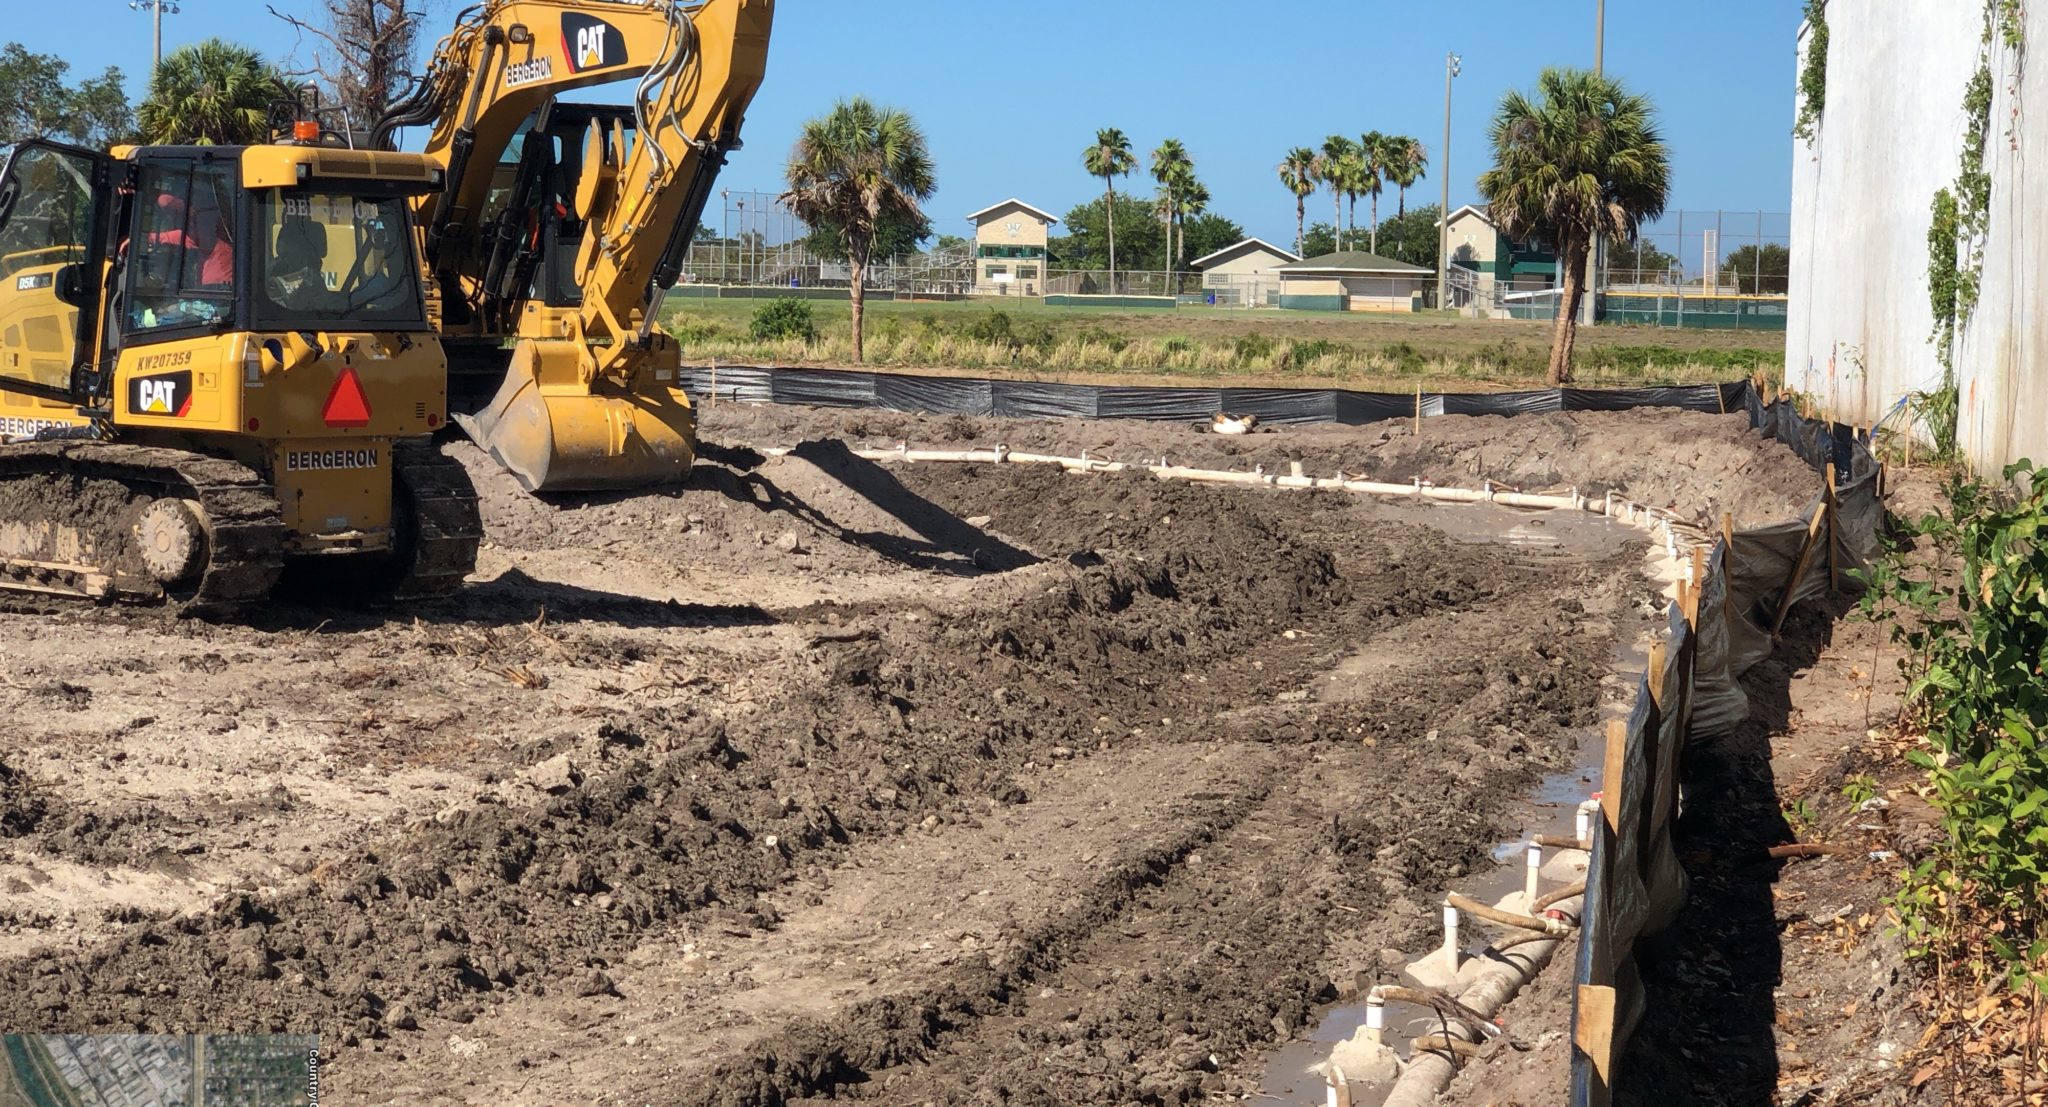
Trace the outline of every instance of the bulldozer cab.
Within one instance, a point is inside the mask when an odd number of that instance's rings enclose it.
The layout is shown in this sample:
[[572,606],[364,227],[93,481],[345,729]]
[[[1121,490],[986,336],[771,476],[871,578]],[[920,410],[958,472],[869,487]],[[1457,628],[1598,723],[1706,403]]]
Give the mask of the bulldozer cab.
[[96,326],[114,197],[110,182],[110,160],[106,155],[77,147],[37,140],[15,145],[0,172],[0,437],[19,437],[81,422],[75,409],[90,398],[89,374],[95,363]]

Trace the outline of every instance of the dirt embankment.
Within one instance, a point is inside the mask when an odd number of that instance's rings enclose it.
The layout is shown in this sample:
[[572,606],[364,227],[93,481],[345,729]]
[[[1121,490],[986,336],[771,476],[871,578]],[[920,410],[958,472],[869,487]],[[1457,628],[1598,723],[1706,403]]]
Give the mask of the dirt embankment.
[[1300,1027],[1337,979],[1429,942],[1442,885],[1484,864],[1507,804],[1590,729],[1616,642],[1641,624],[1634,551],[1557,561],[1455,540],[1348,497],[1235,491],[1025,467],[875,466],[824,443],[772,462],[728,444],[688,487],[658,496],[533,501],[475,460],[494,543],[467,594],[402,612],[289,608],[264,627],[171,624],[119,612],[0,622],[16,644],[0,705],[24,720],[0,778],[0,874],[24,905],[0,921],[0,1026],[40,1030],[317,1030],[332,1042],[328,1085],[342,1101],[476,1104],[587,1098],[740,1105],[831,1095],[882,1102],[1189,1102],[1255,1081],[1257,1052]]
[[1348,475],[1400,483],[1419,477],[1443,485],[1477,488],[1484,479],[1533,491],[1573,487],[1597,498],[1610,490],[1643,503],[1714,517],[1732,511],[1742,527],[1794,518],[1818,493],[1813,471],[1787,448],[1750,430],[1746,417],[1650,408],[1621,412],[1583,412],[1520,416],[1443,416],[1423,419],[1419,437],[1409,419],[1361,426],[1314,425],[1265,427],[1246,437],[1212,435],[1178,424],[1122,420],[1040,420],[928,417],[882,412],[723,404],[701,412],[706,439],[756,447],[789,443],[825,428],[855,445],[886,448],[905,441],[916,448],[986,448],[1001,443],[1019,450],[1147,463],[1165,459],[1177,465],[1226,469],[1284,471],[1289,462],[1301,462],[1312,476]]

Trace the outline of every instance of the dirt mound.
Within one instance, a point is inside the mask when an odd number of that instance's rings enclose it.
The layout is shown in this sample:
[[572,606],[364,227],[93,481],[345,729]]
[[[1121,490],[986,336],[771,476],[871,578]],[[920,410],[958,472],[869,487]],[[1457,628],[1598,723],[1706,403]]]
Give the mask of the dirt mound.
[[1419,439],[1407,419],[1356,427],[1325,425],[1270,427],[1245,437],[1213,436],[1200,427],[1141,421],[983,419],[727,404],[705,411],[702,433],[719,441],[766,447],[817,434],[822,423],[860,445],[886,447],[903,440],[919,448],[990,447],[1003,442],[1014,449],[1125,460],[1241,470],[1263,465],[1273,472],[1299,461],[1312,475],[1350,474],[1397,482],[1421,477],[1444,485],[1475,486],[1486,479],[1534,490],[1575,486],[1595,497],[1609,491],[1686,513],[1734,511],[1741,526],[1783,521],[1801,512],[1819,491],[1819,478],[1789,449],[1752,431],[1743,415],[1714,415],[1664,408],[1517,416],[1444,416],[1424,419]]

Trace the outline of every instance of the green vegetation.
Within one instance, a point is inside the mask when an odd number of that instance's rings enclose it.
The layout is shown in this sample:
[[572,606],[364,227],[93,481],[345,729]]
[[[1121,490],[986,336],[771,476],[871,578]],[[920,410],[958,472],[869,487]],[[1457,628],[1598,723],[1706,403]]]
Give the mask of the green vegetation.
[[1948,511],[1921,519],[1911,532],[1931,541],[1935,563],[1916,572],[1896,554],[1870,571],[1863,609],[1870,617],[1892,622],[1892,638],[1906,647],[1907,723],[1925,741],[1906,756],[1928,774],[1930,800],[1940,812],[1943,838],[1930,857],[1908,873],[1891,904],[1917,953],[1936,957],[1943,971],[1963,970],[1977,983],[2001,979],[2009,986],[2048,986],[2048,903],[2039,892],[2048,875],[2048,685],[2042,669],[2048,645],[2048,472],[2025,462],[2007,468],[2000,488],[1955,478],[1947,487]]
[[[1435,271],[1441,241],[1437,223],[1440,218],[1441,206],[1433,203],[1388,219],[1378,225],[1377,255],[1413,264]],[[1302,252],[1304,257],[1313,257],[1337,251],[1336,232],[1330,224],[1317,222],[1306,229]]]
[[272,108],[293,95],[289,81],[254,50],[216,38],[176,49],[165,56],[152,74],[148,96],[137,111],[142,140],[151,144],[176,145],[248,144],[269,141]]
[[1319,186],[1319,154],[1307,147],[1296,147],[1287,153],[1276,170],[1283,185],[1295,199],[1297,211],[1297,235],[1295,241],[1296,252],[1307,256],[1304,246],[1305,232],[1306,200]]
[[1515,240],[1540,234],[1555,242],[1562,269],[1561,307],[1557,314],[1547,377],[1554,386],[1570,380],[1588,256],[1598,238],[1634,240],[1642,223],[1663,214],[1670,187],[1670,163],[1649,98],[1629,92],[1619,81],[1585,70],[1550,68],[1541,73],[1534,98],[1513,90],[1503,97],[1489,131],[1495,163],[1477,182],[1502,233]]
[[1799,107],[1794,130],[1794,135],[1810,144],[1825,107],[1829,31],[1826,15],[1827,0],[1805,0],[1804,17],[1809,25],[1809,41],[1798,81]]
[[1722,267],[1724,278],[1733,280],[1743,294],[1782,294],[1788,291],[1791,260],[1789,246],[1777,243],[1744,245],[1730,252]]
[[865,272],[882,231],[889,226],[926,226],[921,204],[936,191],[935,174],[925,135],[913,118],[903,109],[879,107],[861,96],[837,103],[829,114],[806,122],[792,150],[786,170],[787,190],[780,199],[810,227],[835,227],[850,268],[851,359],[858,364],[864,359]]
[[[1538,386],[1547,364],[1546,323],[1485,320],[1430,315],[1379,317],[1306,312],[1184,308],[1168,313],[1049,307],[1031,299],[1001,302],[905,303],[872,303],[866,363],[904,369],[1073,378],[1107,377],[1168,383],[1189,379],[1408,390],[1421,380],[1430,387],[1477,389]],[[699,300],[677,308],[669,322],[690,360],[767,364],[851,364],[851,346],[838,330],[850,308],[844,301],[755,301]],[[1580,355],[1583,380],[1617,384],[1700,382],[1780,371],[1783,351],[1758,347],[1759,337],[1737,333],[1612,326],[1599,328]],[[812,337],[806,337],[801,324],[779,321],[807,315]],[[775,323],[756,337],[756,320],[773,317]]]
[[[771,342],[795,338],[808,342],[816,339],[817,335],[811,303],[801,299],[785,297],[769,301],[755,312],[749,334],[756,341]],[[698,338],[710,337],[699,329]]]
[[100,75],[69,86],[64,81],[70,65],[60,56],[32,53],[18,43],[7,43],[0,51],[0,146],[31,138],[50,137],[98,149],[133,138],[135,117],[124,89],[124,76],[117,67],[109,67]]
[[1928,238],[1928,279],[1935,326],[1930,338],[1944,371],[1942,385],[1912,397],[1916,417],[1928,430],[1940,457],[1953,457],[1957,447],[1958,389],[1954,368],[1954,349],[1958,330],[1970,320],[1980,298],[1985,241],[1989,232],[1992,179],[1986,161],[1994,86],[1991,69],[1994,49],[2000,44],[2016,53],[2024,50],[2024,29],[2018,0],[1984,0],[1978,64],[1965,87],[1962,107],[1965,120],[1964,142],[1955,183],[1936,192],[1932,202]]
[[6,1060],[11,1069],[15,1087],[36,1107],[70,1107],[75,1102],[68,1086],[63,1082],[46,1050],[31,1035],[4,1035]]
[[1137,161],[1128,138],[1121,130],[1113,128],[1099,130],[1095,142],[1083,151],[1083,166],[1091,175],[1104,179],[1108,221],[1108,271],[1113,288],[1116,269],[1116,237],[1115,220],[1117,197],[1114,185],[1115,178],[1128,175],[1136,169]]

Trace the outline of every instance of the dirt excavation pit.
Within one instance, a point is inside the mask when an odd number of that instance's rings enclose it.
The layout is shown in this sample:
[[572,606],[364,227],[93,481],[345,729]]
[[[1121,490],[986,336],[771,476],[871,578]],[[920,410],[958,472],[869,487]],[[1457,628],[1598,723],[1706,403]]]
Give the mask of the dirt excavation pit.
[[464,595],[405,610],[285,607],[248,626],[87,609],[1,617],[0,707],[15,721],[0,752],[0,1025],[15,1031],[288,1031],[321,1033],[334,1103],[1008,1103],[1187,1102],[1256,1090],[1266,1053],[1304,1030],[1353,976],[1429,948],[1444,887],[1484,868],[1536,780],[1573,764],[1617,681],[1615,651],[1650,625],[1656,604],[1636,532],[1495,509],[1381,503],[1338,494],[1214,488],[1042,467],[872,464],[847,449],[892,437],[919,445],[1068,444],[1196,462],[1261,458],[1474,485],[1470,466],[1550,485],[1783,518],[1806,500],[1805,466],[1726,417],[1661,412],[1426,423],[1277,432],[1229,444],[1178,426],[1028,424],[722,406],[705,413],[707,456],[688,487],[654,494],[543,501],[522,495],[465,444],[448,447],[479,479],[491,539]]

